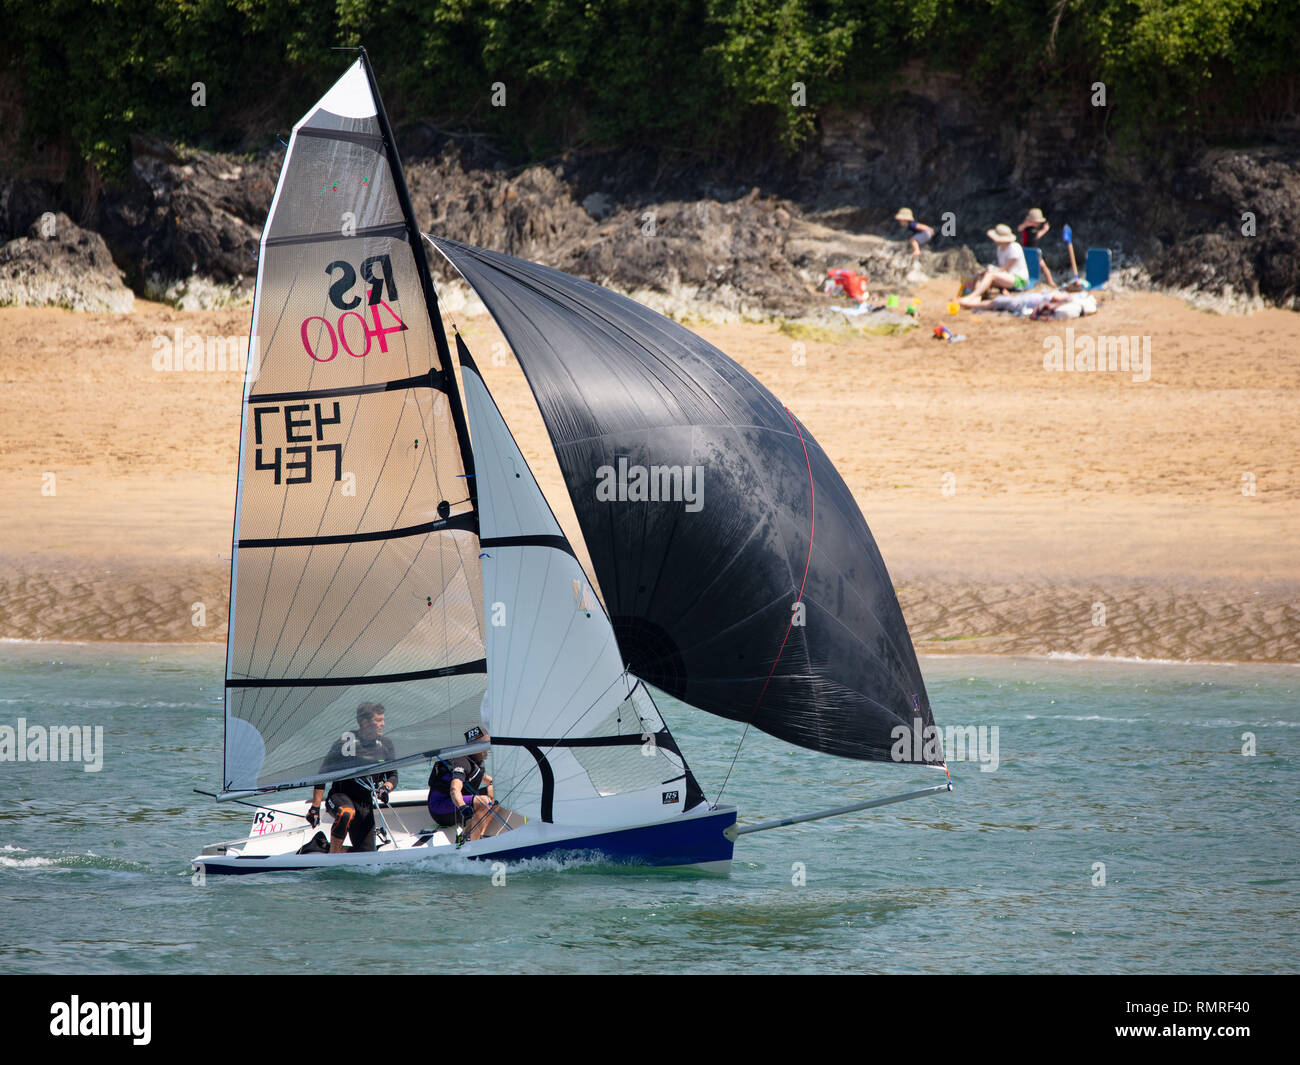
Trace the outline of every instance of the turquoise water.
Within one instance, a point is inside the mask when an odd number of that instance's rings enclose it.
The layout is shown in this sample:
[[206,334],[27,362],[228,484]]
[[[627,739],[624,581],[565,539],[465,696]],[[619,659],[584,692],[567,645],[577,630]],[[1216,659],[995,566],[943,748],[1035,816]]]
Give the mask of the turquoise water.
[[[194,796],[219,781],[222,651],[214,648],[0,644],[0,723],[103,725],[103,771],[87,774],[78,763],[0,763],[0,973],[464,971],[468,943],[476,972],[1277,972],[1300,968],[1300,931],[1295,894],[1300,867],[1300,699],[1300,668],[974,658],[922,661],[939,725],[998,726],[998,766],[988,773],[972,760],[953,764],[954,792],[846,817],[741,837],[731,877],[547,863],[508,869],[505,885],[493,885],[491,870],[465,863],[381,873],[336,872],[192,881],[188,860],[205,843],[245,833],[252,812]],[[751,821],[927,786],[935,774],[813,755],[751,731],[724,795]],[[740,729],[665,702],[665,715],[710,798],[725,774]],[[1246,732],[1254,733],[1257,754],[1242,755]],[[425,773],[415,769],[401,783],[419,787]]]

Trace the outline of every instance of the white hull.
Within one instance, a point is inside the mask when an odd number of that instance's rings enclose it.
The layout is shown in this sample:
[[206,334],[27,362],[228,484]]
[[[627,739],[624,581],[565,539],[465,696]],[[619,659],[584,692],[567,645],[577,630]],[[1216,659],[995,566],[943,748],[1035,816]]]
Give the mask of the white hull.
[[730,870],[732,843],[723,832],[735,822],[736,807],[699,805],[692,810],[665,820],[634,826],[560,825],[531,820],[508,830],[496,824],[496,834],[456,847],[455,830],[436,827],[426,809],[427,791],[411,790],[395,792],[391,806],[380,808],[391,835],[372,852],[296,853],[320,830],[329,838],[330,822],[324,810],[320,827],[313,829],[303,820],[308,804],[304,801],[280,803],[259,809],[249,837],[211,845],[192,860],[192,867],[206,875],[234,875],[265,872],[396,866],[450,856],[476,860],[515,862],[544,857],[588,857],[613,864],[682,867],[725,874]]

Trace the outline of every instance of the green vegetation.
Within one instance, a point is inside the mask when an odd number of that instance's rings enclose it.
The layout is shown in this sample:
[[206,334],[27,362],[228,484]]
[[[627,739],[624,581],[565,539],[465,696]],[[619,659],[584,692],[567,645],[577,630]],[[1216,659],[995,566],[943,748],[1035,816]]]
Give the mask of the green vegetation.
[[857,338],[857,334],[847,328],[833,328],[810,324],[799,320],[783,319],[778,328],[779,332],[794,339],[824,343],[842,343]]
[[[229,148],[264,143],[287,127],[343,67],[346,56],[329,48],[365,43],[379,72],[394,120],[418,117],[493,134],[521,155],[537,157],[574,144],[646,145],[695,154],[792,149],[811,133],[820,108],[868,102],[899,83],[899,72],[910,62],[963,74],[970,91],[1014,109],[1058,98],[1085,102],[1095,81],[1106,83],[1110,119],[1118,128],[1196,131],[1294,110],[1298,81],[1293,57],[1300,48],[1300,2],[1287,0],[226,0],[0,0],[8,31],[0,45],[0,63],[21,92],[25,142],[64,143],[109,173],[126,159],[130,133],[141,130]],[[495,82],[505,84],[507,107],[491,105]],[[196,81],[206,88],[206,106],[191,105]],[[795,83],[802,83],[807,106],[795,106]]]

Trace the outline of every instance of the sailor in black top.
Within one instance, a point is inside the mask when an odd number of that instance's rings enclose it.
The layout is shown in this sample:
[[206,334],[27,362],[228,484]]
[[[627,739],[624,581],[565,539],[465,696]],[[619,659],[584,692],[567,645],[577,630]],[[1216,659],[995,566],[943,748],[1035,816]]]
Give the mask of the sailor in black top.
[[[331,831],[330,854],[344,851],[344,840],[350,836],[353,851],[373,851],[375,847],[375,822],[371,786],[381,802],[385,802],[398,781],[398,776],[395,770],[377,778],[344,778],[333,782],[326,802],[334,821]],[[321,765],[320,773],[343,771],[395,759],[396,752],[392,742],[382,736],[385,712],[382,704],[366,702],[357,707],[357,733],[345,733],[330,749]],[[307,819],[313,827],[319,823],[320,807],[325,786],[316,786]]]

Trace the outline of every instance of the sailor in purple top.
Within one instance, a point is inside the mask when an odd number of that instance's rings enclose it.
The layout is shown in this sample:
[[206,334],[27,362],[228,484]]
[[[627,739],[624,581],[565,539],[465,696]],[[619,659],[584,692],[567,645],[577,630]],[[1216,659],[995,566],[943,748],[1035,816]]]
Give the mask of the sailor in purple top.
[[[482,838],[491,823],[504,820],[491,812],[496,805],[493,792],[493,778],[484,771],[483,764],[487,757],[487,750],[469,756],[435,760],[429,780],[428,808],[436,823],[444,827],[456,826],[459,834],[468,824],[470,841]],[[490,741],[490,736],[485,729],[473,728],[466,733],[466,742]]]

